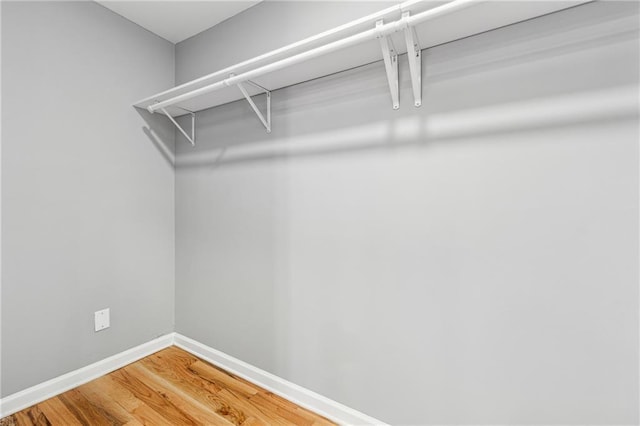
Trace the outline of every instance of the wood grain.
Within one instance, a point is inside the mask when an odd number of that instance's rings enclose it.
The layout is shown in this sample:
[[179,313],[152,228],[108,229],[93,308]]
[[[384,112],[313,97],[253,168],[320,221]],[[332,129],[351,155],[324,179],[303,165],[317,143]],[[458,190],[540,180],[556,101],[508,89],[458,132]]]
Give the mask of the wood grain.
[[170,347],[97,379],[0,420],[0,426],[30,426],[125,425],[130,426],[153,425],[217,425],[224,426],[291,425],[310,426],[334,424],[322,417],[208,363],[176,347]]

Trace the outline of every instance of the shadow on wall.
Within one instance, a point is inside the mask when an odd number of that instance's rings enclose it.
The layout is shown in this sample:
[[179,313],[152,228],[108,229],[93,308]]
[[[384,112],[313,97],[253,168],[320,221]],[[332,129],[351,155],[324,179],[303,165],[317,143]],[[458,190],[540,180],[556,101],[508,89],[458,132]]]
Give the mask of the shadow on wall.
[[[595,49],[607,50],[623,43],[637,43],[637,26],[628,12],[629,5],[614,4],[606,20],[594,20],[592,15],[585,13],[581,26],[565,26],[562,13],[552,14],[543,19],[559,21],[541,33],[535,20],[496,30],[505,34],[497,39],[491,32],[428,49],[424,53],[423,76],[423,107],[414,109],[405,55],[400,58],[401,110],[392,110],[382,61],[275,91],[272,100],[272,134],[267,134],[244,99],[200,112],[197,116],[197,147],[191,147],[178,133],[176,139],[177,166],[183,168],[222,166],[253,161],[285,159],[296,157],[353,153],[367,150],[394,149],[410,146],[422,146],[439,141],[485,137],[513,132],[533,131],[583,123],[597,123],[636,117],[638,113],[637,86],[639,73],[608,68],[603,57],[603,68],[567,72],[562,63],[580,64],[580,56]],[[174,162],[173,155],[156,123],[158,119],[166,121],[165,117],[140,110],[141,116],[150,124],[144,131],[169,162]],[[606,73],[611,76],[605,86],[593,87],[593,73]],[[265,107],[264,95],[254,98],[260,109]],[[564,72],[553,73],[554,66]],[[541,79],[540,72],[550,74]]]
[[175,132],[171,123],[164,117],[159,114],[151,114],[145,109],[133,107],[136,111],[147,124],[141,128],[144,133],[154,145],[167,163],[172,167],[175,167],[175,154],[174,150]]
[[481,109],[466,110],[455,113],[436,114],[424,117],[418,112],[400,117],[342,129],[329,129],[304,138],[303,143],[298,144],[281,132],[275,132],[270,139],[257,137],[250,141],[234,144],[206,144],[202,149],[180,154],[176,163],[178,167],[211,167],[253,161],[282,159],[297,157],[354,153],[370,150],[390,150],[413,146],[423,146],[440,141],[469,139],[469,137],[482,138],[515,132],[535,131],[579,124],[599,125],[617,120],[632,119],[638,116],[637,86],[625,86],[620,88],[589,93],[558,97],[529,102],[513,103]]

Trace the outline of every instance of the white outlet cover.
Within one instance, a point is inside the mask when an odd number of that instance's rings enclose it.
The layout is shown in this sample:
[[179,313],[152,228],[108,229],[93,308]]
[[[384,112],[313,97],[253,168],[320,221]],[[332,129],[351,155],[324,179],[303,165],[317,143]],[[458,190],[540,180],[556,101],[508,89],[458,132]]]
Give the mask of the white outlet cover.
[[95,326],[95,332],[100,331],[105,329],[110,326],[110,312],[109,308],[94,312]]

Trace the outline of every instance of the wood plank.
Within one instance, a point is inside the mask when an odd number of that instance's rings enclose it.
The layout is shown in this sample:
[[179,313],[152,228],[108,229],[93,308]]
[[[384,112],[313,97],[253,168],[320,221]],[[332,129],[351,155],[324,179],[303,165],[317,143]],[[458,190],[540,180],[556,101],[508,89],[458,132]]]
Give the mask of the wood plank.
[[313,424],[329,426],[336,424],[311,411],[301,407],[269,391],[263,390],[255,397],[250,398],[256,404],[258,399],[268,407],[280,414],[283,411],[288,411],[302,417]]
[[263,422],[259,420],[254,417],[250,417],[244,422],[243,422],[241,426],[269,426],[268,424]]
[[157,392],[161,393],[165,399],[169,401],[198,424],[220,424],[233,425],[233,423],[227,420],[222,416],[217,414],[206,405],[199,402],[190,395],[163,378],[156,376],[139,364],[133,364],[124,368],[130,374],[138,379]]
[[102,426],[121,425],[117,418],[106,412],[103,408],[93,404],[82,395],[77,388],[75,388],[62,394],[58,397],[64,404],[82,424],[96,426]]
[[173,424],[190,425],[196,425],[197,423],[193,418],[187,415],[166,398],[164,394],[156,391],[148,386],[143,382],[133,375],[125,367],[110,374],[122,386],[127,389],[151,408],[159,413]]
[[259,407],[251,403],[248,399],[240,395],[234,395],[231,391],[224,389],[217,394],[229,404],[236,407],[244,412],[247,417],[253,417],[262,422],[272,425],[287,425],[291,424],[290,422],[275,413],[270,412]]
[[311,426],[315,420],[312,416],[308,416],[303,412],[297,412],[295,407],[286,407],[273,402],[268,398],[259,393],[259,394],[252,396],[249,400],[252,404],[259,408],[264,412],[271,412],[276,414],[280,417],[289,421],[290,422],[299,426]]
[[45,415],[52,425],[82,426],[82,424],[57,396],[39,403],[38,406]]
[[184,367],[187,367],[196,362],[200,360],[200,359],[193,355],[175,346],[171,346],[155,353],[153,356],[169,360],[174,364],[180,365]]
[[130,413],[120,405],[111,397],[106,393],[103,392],[99,382],[93,381],[76,388],[92,405],[101,407],[107,413],[117,419],[120,424],[131,426],[141,426],[142,424]]
[[242,379],[203,361],[199,360],[192,364],[189,369],[195,374],[222,389],[227,389],[235,393],[250,396],[257,394],[261,390],[258,387]]
[[186,393],[196,400],[233,424],[240,425],[246,420],[246,416],[239,410],[229,404],[217,395],[221,388],[201,378],[186,368],[172,367],[170,361],[162,358],[148,357],[141,363],[144,368],[149,370],[151,374],[154,374],[168,381],[182,392]]
[[141,423],[146,425],[171,426],[175,424],[163,416],[160,412],[156,411],[139,399],[127,389],[119,384],[111,375],[100,378],[94,381],[100,386],[101,391],[117,402],[124,409],[130,413]]
[[247,381],[196,357],[178,347],[170,347],[88,383],[0,420],[0,426],[87,426],[116,425],[139,426],[144,425],[163,426],[186,425],[234,425],[239,426],[276,425],[325,426],[334,424],[327,420]]
[[204,392],[215,394],[220,391],[222,387],[210,381],[205,380],[193,372],[190,365],[175,364],[171,358],[157,356],[151,356],[139,361],[144,367],[151,370],[156,374],[166,379],[179,386],[187,386],[190,384],[197,386]]
[[16,426],[15,415],[10,415],[0,419],[0,426]]
[[266,391],[251,383],[243,379],[221,369],[205,361],[198,360],[189,367],[191,371],[206,379],[231,392],[236,396],[243,396],[247,398],[265,412],[272,412],[282,419],[288,419],[294,424],[298,425],[311,424],[316,423],[322,425],[333,425],[333,423],[316,414],[302,408],[270,392]]
[[44,413],[40,409],[37,405],[35,405],[17,413],[13,416],[16,426],[29,426],[33,425],[38,426],[50,426],[51,424]]

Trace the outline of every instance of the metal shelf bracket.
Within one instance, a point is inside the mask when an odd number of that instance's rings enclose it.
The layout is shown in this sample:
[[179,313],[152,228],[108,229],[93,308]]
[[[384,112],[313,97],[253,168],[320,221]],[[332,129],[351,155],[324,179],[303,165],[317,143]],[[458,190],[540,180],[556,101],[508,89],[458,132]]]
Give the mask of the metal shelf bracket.
[[[398,57],[392,41],[387,35],[381,34],[377,36],[380,43],[383,58],[393,105],[393,109],[395,110],[399,109],[399,95],[398,72]],[[384,25],[383,19],[376,21],[376,28],[382,28]]]
[[166,110],[166,109],[161,107],[160,109],[170,120],[175,126],[183,135],[190,143],[193,146],[195,146],[195,112],[190,111],[183,108],[179,108],[188,112],[191,116],[191,135],[188,135],[187,133],[177,122]]
[[[271,133],[271,92],[265,88],[249,80],[246,81],[246,82],[259,89],[266,95],[267,104],[266,111],[266,118],[258,108],[244,86],[242,82],[238,82],[237,85],[240,90],[245,98],[246,99],[257,116],[266,129],[267,133]],[[231,74],[232,77],[235,74]]]
[[[421,57],[421,49],[413,26],[407,26],[404,30],[405,39],[407,51],[407,57],[409,64],[415,107],[420,107],[422,103],[422,93],[421,70],[421,66],[422,62]],[[406,19],[410,17],[410,12],[402,12],[402,18]]]

